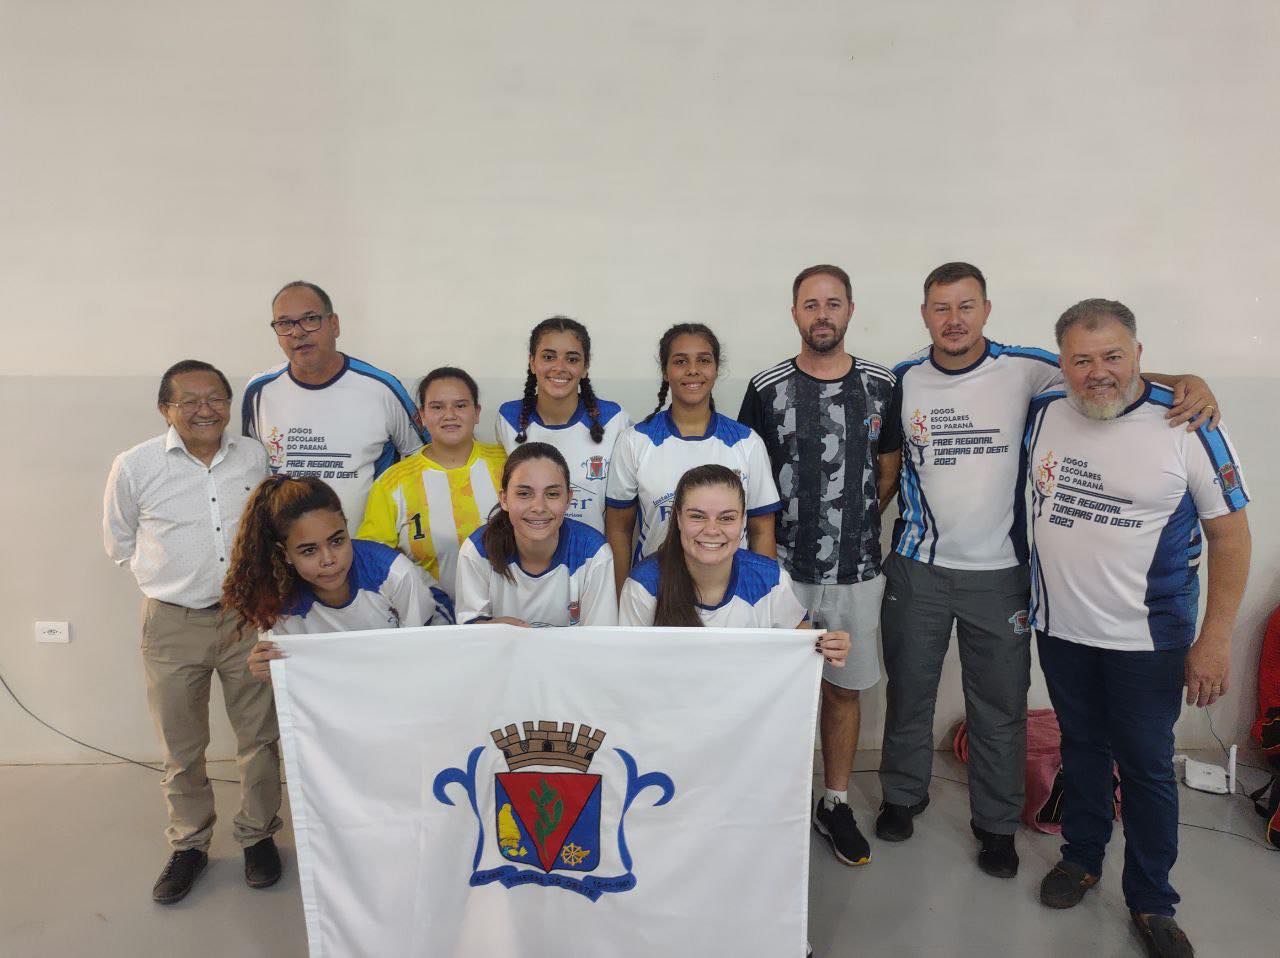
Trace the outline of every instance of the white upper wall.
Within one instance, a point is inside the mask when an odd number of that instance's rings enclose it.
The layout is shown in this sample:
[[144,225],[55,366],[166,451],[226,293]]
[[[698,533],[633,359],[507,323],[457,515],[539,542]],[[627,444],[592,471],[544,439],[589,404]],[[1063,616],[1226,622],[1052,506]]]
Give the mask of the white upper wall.
[[977,262],[990,276],[995,339],[1047,344],[1055,316],[1084,296],[1118,297],[1135,309],[1152,368],[1267,375],[1275,326],[1261,286],[1274,261],[1280,194],[1274,187],[1280,8],[1271,0],[1217,6],[1129,0],[1120,4],[709,2],[250,3],[237,0],[210,6],[7,0],[0,25],[0,174],[0,242],[7,333],[0,374],[152,375],[179,356],[198,354],[241,376],[277,360],[267,323],[269,296],[287,279],[310,277],[333,293],[352,352],[394,368],[424,369],[445,360],[479,368],[496,359],[518,371],[525,331],[544,315],[564,311],[593,325],[598,372],[627,376],[670,321],[703,320],[723,330],[734,372],[745,376],[794,348],[787,312],[791,276],[813,261],[845,264],[856,278],[855,350],[890,363],[922,343],[918,285],[930,268],[951,258]]

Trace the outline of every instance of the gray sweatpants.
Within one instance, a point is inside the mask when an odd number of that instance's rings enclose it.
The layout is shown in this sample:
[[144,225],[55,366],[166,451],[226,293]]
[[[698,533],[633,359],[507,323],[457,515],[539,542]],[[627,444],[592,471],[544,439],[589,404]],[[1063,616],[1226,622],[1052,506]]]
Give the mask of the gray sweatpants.
[[909,807],[923,800],[928,793],[933,753],[933,721],[939,681],[954,622],[957,634],[968,732],[971,817],[977,826],[993,833],[1012,834],[1017,830],[1024,800],[1027,696],[1030,679],[1030,631],[1027,624],[1029,581],[1026,566],[990,571],[968,571],[941,568],[894,554],[883,564],[887,581],[882,613],[882,640],[886,677],[887,711],[880,774],[884,801]]

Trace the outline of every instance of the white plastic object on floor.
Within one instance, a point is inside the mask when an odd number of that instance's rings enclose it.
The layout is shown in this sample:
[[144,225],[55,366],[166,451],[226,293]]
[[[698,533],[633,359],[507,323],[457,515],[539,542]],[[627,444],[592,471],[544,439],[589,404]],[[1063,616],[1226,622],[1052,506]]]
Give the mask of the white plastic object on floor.
[[1225,794],[1229,792],[1227,771],[1220,766],[1199,762],[1190,758],[1186,758],[1184,768],[1184,782],[1189,787],[1202,791],[1219,794]]

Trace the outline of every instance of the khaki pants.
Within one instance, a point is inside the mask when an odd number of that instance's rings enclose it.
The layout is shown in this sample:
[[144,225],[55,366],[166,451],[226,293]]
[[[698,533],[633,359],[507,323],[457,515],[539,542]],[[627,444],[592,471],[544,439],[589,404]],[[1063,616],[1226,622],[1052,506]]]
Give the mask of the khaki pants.
[[215,819],[213,788],[206,775],[205,752],[209,742],[209,696],[212,672],[219,673],[227,714],[237,738],[237,763],[241,785],[241,804],[234,820],[234,839],[242,846],[250,845],[280,830],[279,733],[270,683],[259,682],[249,674],[246,659],[257,636],[251,631],[239,633],[234,614],[224,615],[218,608],[194,610],[148,598],[143,603],[142,653],[150,711],[165,753],[165,774],[162,785],[170,821],[165,835],[173,850],[208,849]]

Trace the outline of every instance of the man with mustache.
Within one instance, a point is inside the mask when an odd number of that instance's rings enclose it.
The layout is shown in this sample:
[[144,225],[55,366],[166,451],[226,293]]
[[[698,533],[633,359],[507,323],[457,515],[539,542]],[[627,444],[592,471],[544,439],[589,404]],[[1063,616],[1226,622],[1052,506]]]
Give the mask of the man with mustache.
[[844,668],[824,667],[820,717],[825,793],[815,807],[814,825],[830,842],[837,859],[848,865],[865,864],[871,852],[846,799],[860,725],[860,692],[879,681],[877,650],[880,606],[884,585],[880,564],[880,513],[892,495],[901,442],[898,412],[890,407],[895,379],[888,369],[847,353],[844,340],[854,307],[848,273],[836,266],[818,265],[803,270],[793,282],[792,316],[801,337],[800,354],[756,375],[749,384],[738,418],[763,438],[784,505],[776,520],[778,554],[817,627],[850,632],[852,646]]
[[[1122,891],[1139,933],[1153,956],[1191,956],[1193,948],[1172,917],[1179,897],[1167,880],[1177,854],[1178,793],[1173,764],[1173,730],[1185,685],[1188,706],[1211,706],[1227,689],[1230,639],[1248,573],[1251,534],[1244,510],[1249,498],[1239,461],[1224,430],[1169,431],[1163,421],[1174,400],[1171,390],[1142,378],[1134,313],[1119,302],[1090,298],[1065,311],[1055,327],[1066,388],[1036,397],[1026,432],[1028,478],[1031,484],[1032,584],[1031,618],[1041,665],[1061,729],[1064,788],[1062,859],[1041,882],[1040,901],[1052,908],[1071,908],[1098,882],[1114,816],[1113,762],[1119,766],[1125,845]],[[1208,592],[1204,621],[1196,637],[1201,529],[1208,544]]]
[[337,350],[340,322],[327,293],[316,284],[300,280],[288,283],[273,297],[271,326],[287,362],[251,378],[242,403],[242,433],[260,441],[267,450],[271,472],[324,479],[338,494],[351,529],[359,528],[373,480],[392,464],[423,446],[424,434],[416,407],[397,377]]
[[[969,263],[951,262],[934,269],[925,280],[921,314],[933,343],[895,368],[903,434],[902,466],[892,554],[885,562],[886,586],[882,617],[887,709],[880,773],[883,799],[875,833],[886,841],[904,841],[913,834],[912,818],[927,807],[934,739],[933,720],[938,684],[953,625],[957,634],[969,735],[969,783],[972,830],[980,843],[979,868],[996,877],[1012,878],[1019,868],[1014,840],[1024,799],[1026,702],[1030,679],[1027,548],[1018,484],[1020,443],[1031,398],[1062,381],[1057,357],[1044,350],[1004,345],[984,338],[983,329],[992,309],[982,272]],[[1216,423],[1218,416],[1214,398],[1201,379],[1154,377],[1175,386],[1169,425]]]

